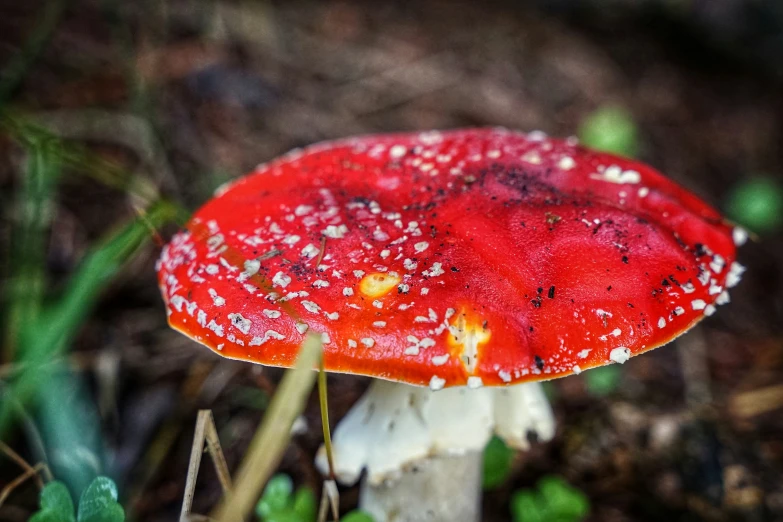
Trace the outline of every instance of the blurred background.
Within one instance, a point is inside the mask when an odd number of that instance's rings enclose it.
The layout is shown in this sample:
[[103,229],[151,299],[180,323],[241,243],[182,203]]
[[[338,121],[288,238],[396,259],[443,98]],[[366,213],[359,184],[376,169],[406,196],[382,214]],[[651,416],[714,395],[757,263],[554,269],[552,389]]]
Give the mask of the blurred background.
[[[97,474],[112,477],[128,520],[175,521],[180,510],[197,410],[211,408],[230,469],[237,469],[283,372],[223,360],[168,328],[153,269],[161,245],[177,228],[176,222],[210,197],[215,187],[296,146],[361,133],[495,125],[565,137],[576,134],[585,144],[636,158],[653,165],[754,233],[738,258],[748,269],[730,304],[671,345],[626,363],[548,383],[559,426],[555,440],[516,455],[495,440],[488,447],[483,519],[490,522],[556,520],[529,507],[548,503],[543,484],[556,479],[584,509],[564,520],[619,521],[783,521],[783,3],[776,0],[325,1],[157,0],[0,0],[0,275],[2,326],[0,368],[0,521],[23,521],[39,509],[39,482],[28,467],[43,463],[77,497]],[[312,462],[322,438],[317,397],[313,393],[278,469],[301,491],[320,493],[321,479]],[[343,416],[368,384],[361,378],[329,376],[331,420]],[[222,496],[213,466],[204,463],[195,492],[194,513],[208,513]],[[357,506],[357,489],[344,487],[340,505],[345,513]]]

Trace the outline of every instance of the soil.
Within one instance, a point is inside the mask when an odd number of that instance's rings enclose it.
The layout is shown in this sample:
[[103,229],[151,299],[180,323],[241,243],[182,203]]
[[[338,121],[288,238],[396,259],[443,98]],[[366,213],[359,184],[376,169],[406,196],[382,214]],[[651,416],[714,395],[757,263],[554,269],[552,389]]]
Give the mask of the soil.
[[[649,0],[501,2],[220,1],[112,2],[83,0],[67,3],[48,44],[12,93],[11,106],[151,180],[161,192],[193,210],[219,185],[292,148],[327,139],[374,132],[497,125],[563,136],[574,134],[584,116],[601,106],[618,105],[629,109],[640,129],[640,157],[720,209],[741,179],[761,173],[783,177],[783,11],[775,1],[678,2]],[[729,304],[676,343],[625,363],[619,387],[605,397],[588,393],[583,375],[550,383],[559,427],[555,439],[516,457],[509,481],[485,495],[484,521],[506,521],[511,494],[549,474],[560,475],[591,498],[591,521],[783,521],[783,236],[778,232],[745,245],[739,259],[749,269]],[[100,411],[108,473],[117,480],[132,518],[151,522],[177,519],[183,491],[196,412],[212,408],[230,468],[235,471],[282,372],[223,360],[168,328],[153,272],[157,249],[151,245],[111,284],[73,346],[72,362],[87,379]],[[60,286],[89,246],[112,226],[134,217],[131,197],[69,172],[59,194],[47,261],[55,289]],[[279,470],[320,492],[321,478],[312,463],[321,438],[317,397],[312,396],[304,416],[307,428],[287,449]],[[0,63],[9,63],[35,32],[45,2],[0,0]],[[7,250],[12,196],[19,180],[21,152],[10,141],[0,139],[0,251]],[[364,379],[330,375],[330,414],[339,420],[368,385]],[[207,514],[220,497],[219,483],[210,465],[201,470],[193,511]],[[25,520],[35,503],[35,487],[30,485],[15,492],[0,510],[1,520]],[[6,442],[24,455],[33,458],[20,428]],[[14,466],[0,460],[0,488],[19,474]],[[342,508],[356,506],[356,488],[342,490]]]

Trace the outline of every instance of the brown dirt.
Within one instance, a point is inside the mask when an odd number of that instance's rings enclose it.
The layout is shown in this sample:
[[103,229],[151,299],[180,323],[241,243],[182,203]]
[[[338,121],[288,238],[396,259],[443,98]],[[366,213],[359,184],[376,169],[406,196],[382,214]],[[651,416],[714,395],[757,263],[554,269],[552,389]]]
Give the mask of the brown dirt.
[[[195,209],[216,186],[291,148],[332,137],[407,129],[500,125],[552,134],[573,135],[584,115],[604,104],[624,104],[633,114],[642,135],[640,157],[720,208],[735,183],[754,172],[783,173],[783,78],[769,53],[769,40],[741,36],[763,34],[752,25],[780,19],[707,12],[683,2],[682,11],[668,12],[670,2],[613,2],[611,11],[588,2],[540,2],[541,8],[519,2],[74,2],[67,8],[48,48],[28,72],[12,101],[17,110],[67,118],[72,129],[98,109],[112,114],[134,114],[147,122],[146,130],[115,122],[73,137],[151,177],[162,192]],[[581,376],[553,382],[559,429],[556,439],[515,460],[515,472],[505,486],[486,494],[485,521],[508,520],[509,494],[546,474],[559,474],[590,496],[595,521],[669,520],[783,520],[783,397],[746,394],[783,383],[783,241],[779,234],[745,247],[739,258],[749,268],[731,303],[706,320],[694,335],[626,364],[620,389],[603,399],[588,395]],[[111,385],[117,397],[108,401],[103,418],[109,462],[139,521],[174,520],[183,492],[191,436],[197,408],[213,408],[232,471],[238,464],[263,412],[249,398],[254,388],[273,393],[281,372],[221,360],[167,328],[152,269],[156,252],[149,248],[108,291],[73,347],[86,374],[95,382],[95,399],[105,400],[111,393],[95,378],[99,360],[109,358],[120,367]],[[126,196],[81,178],[69,177],[59,197],[49,262],[55,282],[69,274],[88,245],[115,223],[132,217]],[[280,469],[319,490],[320,478],[311,461],[320,441],[317,401],[312,399],[306,412],[309,432],[295,438]],[[41,2],[0,2],[0,60],[7,60],[31,34]],[[329,377],[332,419],[338,419],[353,404],[367,382],[344,376]],[[19,153],[5,142],[0,166],[0,204],[9,209]],[[203,466],[194,511],[207,513],[221,491],[210,466]],[[10,500],[0,519],[22,520],[30,507],[33,489]],[[143,455],[170,434],[172,443],[153,466]],[[697,343],[706,343],[706,361],[680,357]],[[7,246],[7,211],[0,211],[0,248]],[[707,377],[694,384],[691,365],[707,364]],[[688,398],[693,386],[708,386],[709,397]],[[356,490],[346,488],[342,506],[356,505]],[[147,131],[154,146],[128,146]],[[6,466],[0,474],[0,487],[15,475]],[[763,413],[748,410],[748,404],[765,408]],[[21,437],[9,442],[24,451]]]

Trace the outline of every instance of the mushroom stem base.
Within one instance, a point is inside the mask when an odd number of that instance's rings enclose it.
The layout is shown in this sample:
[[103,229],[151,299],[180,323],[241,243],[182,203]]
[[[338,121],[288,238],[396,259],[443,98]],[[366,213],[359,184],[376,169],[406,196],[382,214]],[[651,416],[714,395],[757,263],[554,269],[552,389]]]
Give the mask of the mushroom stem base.
[[374,485],[365,479],[361,487],[360,508],[371,514],[376,522],[478,522],[481,518],[481,490],[483,455],[481,451],[468,451],[461,455],[439,456],[422,459],[405,467],[399,477]]

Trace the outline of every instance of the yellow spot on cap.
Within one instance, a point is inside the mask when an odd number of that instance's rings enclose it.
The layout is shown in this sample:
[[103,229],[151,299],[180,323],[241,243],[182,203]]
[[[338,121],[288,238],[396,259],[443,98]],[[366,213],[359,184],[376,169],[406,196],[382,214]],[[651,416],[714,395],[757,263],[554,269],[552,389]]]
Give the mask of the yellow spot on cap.
[[474,373],[478,362],[479,352],[479,346],[488,342],[491,337],[491,331],[487,328],[485,323],[479,318],[468,317],[466,313],[460,312],[454,316],[454,320],[450,323],[448,331],[448,343],[452,350],[452,354],[458,357],[466,371],[470,374]]
[[381,273],[379,272],[366,275],[361,280],[359,284],[359,290],[365,296],[373,298],[380,297],[386,294],[398,285],[402,279],[394,273]]

